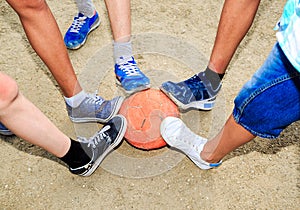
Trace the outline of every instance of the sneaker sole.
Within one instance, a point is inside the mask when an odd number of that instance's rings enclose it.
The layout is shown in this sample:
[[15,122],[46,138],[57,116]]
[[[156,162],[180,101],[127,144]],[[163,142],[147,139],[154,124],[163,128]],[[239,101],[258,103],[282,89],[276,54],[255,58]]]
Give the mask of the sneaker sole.
[[151,86],[150,84],[146,85],[139,86],[133,90],[128,90],[124,89],[119,80],[116,78],[116,84],[121,87],[122,87],[122,88],[127,94],[131,94],[141,91],[149,89]]
[[125,99],[124,97],[119,97],[112,112],[109,117],[105,119],[93,118],[76,118],[70,117],[71,121],[75,123],[87,123],[91,122],[92,124],[92,122],[105,123],[109,121],[110,119],[116,115],[121,107],[122,104]]
[[98,168],[100,164],[109,153],[122,142],[124,136],[127,128],[127,122],[125,117],[121,115],[115,115],[123,119],[119,134],[118,135],[116,138],[116,139],[113,144],[111,144],[103,154],[96,160],[94,164],[88,172],[84,174],[81,174],[81,176],[89,176],[94,173],[94,171]]
[[183,110],[187,110],[191,108],[200,109],[198,110],[203,110],[207,111],[212,110],[215,104],[215,101],[216,97],[215,97],[208,99],[205,100],[192,102],[188,104],[184,104],[178,100],[171,94],[167,91],[161,86],[160,89],[163,93],[167,95],[179,108]]
[[84,39],[82,43],[77,46],[73,47],[69,47],[67,46],[68,49],[72,50],[76,50],[82,47],[85,43],[88,37],[89,33],[90,33],[97,28],[99,27],[97,26],[99,26],[101,22],[100,18],[98,18],[94,24],[93,24],[91,28],[87,34],[86,38]]

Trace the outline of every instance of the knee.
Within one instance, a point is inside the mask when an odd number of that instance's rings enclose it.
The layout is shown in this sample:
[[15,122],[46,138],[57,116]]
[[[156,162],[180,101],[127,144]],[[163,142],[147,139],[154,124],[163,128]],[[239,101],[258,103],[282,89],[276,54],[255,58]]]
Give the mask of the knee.
[[13,103],[18,94],[18,88],[17,83],[13,79],[6,75],[2,73],[0,73],[0,110],[4,109]]
[[45,0],[28,0],[24,1],[16,0],[7,0],[7,1],[16,12],[21,16],[26,16],[43,10],[47,8],[47,4]]

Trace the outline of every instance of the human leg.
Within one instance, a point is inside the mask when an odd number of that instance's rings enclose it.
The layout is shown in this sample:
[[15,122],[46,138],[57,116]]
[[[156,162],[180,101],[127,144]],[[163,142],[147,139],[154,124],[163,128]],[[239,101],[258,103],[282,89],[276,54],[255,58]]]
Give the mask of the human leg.
[[16,135],[26,140],[31,143],[41,147],[45,149],[58,157],[62,157],[66,153],[70,146],[70,139],[57,129],[41,111],[37,108],[20,93],[17,86],[16,82],[5,74],[0,73],[0,120],[7,127]]
[[62,37],[56,22],[46,2],[42,0],[40,1],[28,0],[30,1],[7,0],[7,1],[17,13],[19,15],[20,19],[31,45],[47,66],[60,86],[63,93],[65,97],[70,97],[80,92],[82,89],[78,81],[73,68],[66,49],[63,42]]
[[167,95],[182,109],[185,110],[190,108],[194,108],[204,110],[211,110],[214,106],[216,97],[221,88],[221,81],[230,62],[239,44],[246,34],[252,23],[261,0],[245,0],[237,2],[233,0],[225,0],[223,8],[215,41],[208,65],[207,69],[182,82],[176,83],[169,81],[162,84],[161,89]]
[[62,37],[56,22],[48,6],[45,1],[37,1],[31,0],[27,1],[7,0],[7,1],[15,10],[19,16],[27,36],[32,46],[47,66],[58,83],[65,97],[68,111],[71,120],[86,122],[93,117],[93,121],[106,122],[117,113],[123,101],[123,97],[117,97],[110,101],[105,100],[97,95],[86,94],[82,89],[78,81],[69,57],[63,42]]
[[213,168],[219,166],[222,162],[223,157],[231,151],[248,142],[255,137],[255,136],[248,131],[240,125],[236,123],[231,115],[220,132],[217,136],[209,140],[200,136],[196,134],[187,127],[181,119],[173,117],[168,117],[163,120],[160,127],[162,136],[169,146],[173,147],[180,150],[190,158],[199,168],[204,169],[208,169]]
[[117,80],[125,90],[127,93],[131,93],[146,89],[150,87],[150,81],[148,77],[140,70],[137,64],[134,59],[132,50],[131,39],[131,19],[130,4],[130,0],[119,1],[117,0],[107,0],[105,1],[109,16],[114,42],[114,50],[115,72]]
[[[292,123],[300,119],[300,73],[295,70],[283,53],[278,44],[276,44],[264,64],[254,75],[250,81],[246,83],[235,100],[235,107],[232,114],[218,135],[210,140],[205,139],[196,135],[186,127],[182,121],[178,119],[166,118],[161,125],[161,131],[162,135],[168,144],[181,150],[198,166],[203,169],[208,169],[215,166],[210,163],[218,163],[228,153],[251,140],[256,136],[267,138],[276,138],[282,130]],[[177,130],[181,130],[184,132],[173,132]]]
[[89,138],[80,137],[75,141],[71,139],[61,132],[43,113],[19,92],[16,82],[6,75],[0,72],[0,121],[4,123],[13,133],[32,144],[37,145],[61,159],[68,165],[71,172],[78,175],[87,176],[91,175],[110,151],[120,144],[125,133],[126,129],[126,121],[124,117],[118,115],[112,118],[102,129],[95,133],[95,135]]
[[277,43],[261,68],[255,73],[250,81],[246,83],[238,95],[235,100],[235,107],[232,114],[219,134],[208,142],[201,153],[201,157],[209,162],[214,162],[220,160],[227,154],[233,150],[246,143],[256,136],[274,139],[282,132],[282,130],[292,123],[300,119],[300,74],[295,70],[282,51]]
[[74,18],[72,24],[67,31],[64,37],[64,42],[67,48],[70,49],[74,49],[72,50],[78,49],[85,44],[85,43],[90,32],[91,32],[99,26],[101,21],[98,12],[97,12],[93,3],[92,0],[75,0],[78,10],[78,14]]

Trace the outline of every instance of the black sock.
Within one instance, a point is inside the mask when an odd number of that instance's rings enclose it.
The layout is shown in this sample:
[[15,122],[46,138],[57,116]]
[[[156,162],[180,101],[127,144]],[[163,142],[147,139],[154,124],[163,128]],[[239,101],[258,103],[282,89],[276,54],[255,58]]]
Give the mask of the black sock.
[[69,150],[66,154],[66,155],[60,158],[63,161],[69,166],[73,168],[76,168],[84,165],[88,163],[91,159],[86,153],[82,147],[80,142],[70,139],[71,141],[71,145]]
[[219,74],[213,71],[207,67],[205,71],[204,70],[205,76],[208,80],[209,80],[211,84],[213,89],[217,89],[220,84],[220,83],[223,78],[225,74]]

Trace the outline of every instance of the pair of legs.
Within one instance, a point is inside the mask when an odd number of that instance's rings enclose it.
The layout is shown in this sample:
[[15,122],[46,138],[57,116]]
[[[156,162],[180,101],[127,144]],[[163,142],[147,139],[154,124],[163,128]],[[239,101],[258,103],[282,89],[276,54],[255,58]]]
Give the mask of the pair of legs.
[[[117,82],[120,83],[127,93],[131,93],[146,89],[150,87],[150,79],[144,75],[138,67],[134,59],[132,49],[130,38],[131,38],[131,23],[130,0],[119,1],[117,0],[106,0],[105,3],[107,8],[114,41],[113,45],[114,47],[114,53],[115,71]],[[95,29],[100,25],[100,18],[98,13],[96,10],[92,0],[76,0],[78,11],[78,15],[74,19],[72,24],[69,28],[64,37],[65,46],[70,49],[79,49],[86,41],[89,33]]]
[[[178,148],[185,152],[200,168],[206,169],[216,166],[210,163],[218,163],[228,153],[251,140],[256,136],[267,138],[276,138],[282,130],[294,122],[300,120],[300,74],[292,65],[282,51],[278,43],[277,43],[261,68],[255,73],[250,81],[246,83],[235,100],[235,106],[233,112],[222,129],[217,136],[208,141],[190,131],[179,119],[171,118],[166,118],[161,127],[162,135],[169,144]],[[178,134],[173,133],[168,130],[176,130],[177,126]],[[188,139],[184,136],[193,136]]]
[[120,116],[116,116],[109,121],[106,126],[105,126],[92,137],[88,139],[80,137],[75,141],[71,139],[64,134],[35,106],[19,92],[16,82],[8,76],[0,72],[0,121],[4,123],[13,133],[32,144],[39,146],[51,153],[62,160],[68,165],[71,172],[78,175],[87,176],[91,175],[96,169],[108,153],[121,142],[126,130],[126,121],[124,117]]

